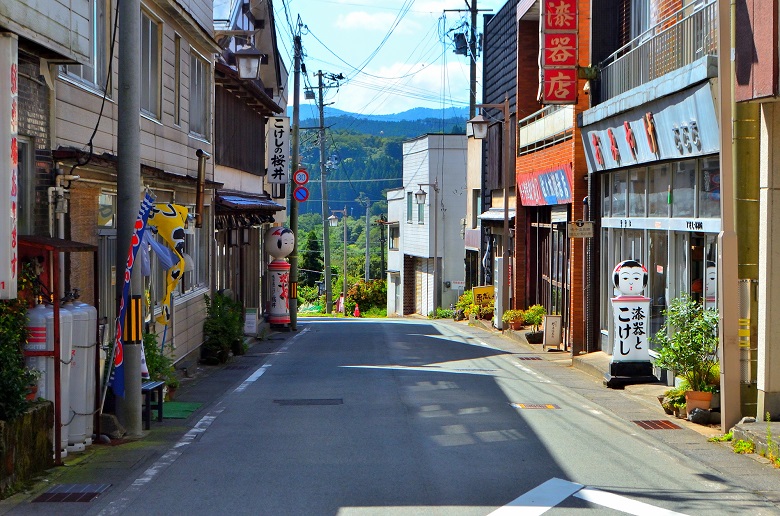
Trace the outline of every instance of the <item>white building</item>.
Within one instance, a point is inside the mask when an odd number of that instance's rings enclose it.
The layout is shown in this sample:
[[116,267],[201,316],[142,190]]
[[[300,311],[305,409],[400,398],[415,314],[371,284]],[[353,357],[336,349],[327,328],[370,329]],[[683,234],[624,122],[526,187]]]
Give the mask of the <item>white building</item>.
[[[429,314],[437,306],[446,308],[455,303],[463,290],[465,270],[464,266],[463,219],[465,215],[467,194],[466,183],[467,140],[465,135],[428,134],[403,143],[403,187],[388,191],[389,246],[388,261],[388,315]],[[424,202],[419,202],[424,194]]]

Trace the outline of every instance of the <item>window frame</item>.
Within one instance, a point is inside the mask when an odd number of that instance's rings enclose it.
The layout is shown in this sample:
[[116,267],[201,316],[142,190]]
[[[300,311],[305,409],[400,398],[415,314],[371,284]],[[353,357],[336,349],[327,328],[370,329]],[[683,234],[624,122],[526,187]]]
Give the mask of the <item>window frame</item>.
[[[210,107],[210,70],[208,60],[190,46],[189,102],[188,120],[189,126],[189,133],[209,141],[210,131],[209,121]],[[193,124],[193,118],[200,118],[199,124]]]
[[98,91],[102,94],[106,91],[110,92],[111,81],[108,72],[110,58],[109,54],[111,45],[112,0],[90,0],[90,13],[92,19],[90,25],[91,33],[91,53],[89,65],[61,65],[60,70],[60,75],[76,83]]
[[388,225],[388,249],[394,251],[400,250],[400,227],[397,223]]
[[413,223],[413,192],[407,192],[406,197],[406,201],[407,207],[406,212],[406,223]]
[[141,112],[145,115],[160,121],[162,89],[162,48],[163,26],[162,21],[147,10],[142,7],[141,12],[141,45],[140,54],[141,96]]

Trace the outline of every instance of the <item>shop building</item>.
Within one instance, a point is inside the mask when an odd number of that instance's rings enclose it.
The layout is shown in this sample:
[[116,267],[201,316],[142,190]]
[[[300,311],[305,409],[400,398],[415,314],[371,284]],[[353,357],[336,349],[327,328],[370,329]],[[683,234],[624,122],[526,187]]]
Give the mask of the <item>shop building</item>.
[[[589,298],[588,312],[595,348],[612,355],[613,327],[610,299],[614,296],[611,276],[614,265],[629,258],[643,263],[649,272],[645,295],[651,299],[650,330],[654,334],[663,324],[663,313],[672,299],[687,293],[713,307],[717,307],[717,237],[721,229],[720,206],[719,139],[716,98],[717,54],[715,35],[717,15],[715,2],[676,9],[650,2],[646,11],[631,11],[626,2],[620,1],[594,7],[591,34],[601,36],[593,41],[592,61],[598,64],[598,74],[588,85],[593,105],[579,119],[588,172],[588,216],[597,229],[589,244],[585,283],[595,287],[596,295]],[[622,23],[615,23],[622,13]]]

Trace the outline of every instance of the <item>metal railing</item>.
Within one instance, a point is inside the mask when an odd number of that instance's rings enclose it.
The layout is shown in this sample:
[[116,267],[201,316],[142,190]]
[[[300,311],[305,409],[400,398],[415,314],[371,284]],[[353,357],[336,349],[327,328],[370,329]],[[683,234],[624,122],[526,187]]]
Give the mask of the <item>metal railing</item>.
[[599,64],[600,72],[600,98],[602,102],[687,65],[706,55],[717,55],[717,3],[712,1],[704,5],[689,6],[668,17],[619,49]]
[[518,121],[517,131],[518,135],[518,156],[561,141],[571,136],[574,125],[574,106],[564,105],[550,105]]

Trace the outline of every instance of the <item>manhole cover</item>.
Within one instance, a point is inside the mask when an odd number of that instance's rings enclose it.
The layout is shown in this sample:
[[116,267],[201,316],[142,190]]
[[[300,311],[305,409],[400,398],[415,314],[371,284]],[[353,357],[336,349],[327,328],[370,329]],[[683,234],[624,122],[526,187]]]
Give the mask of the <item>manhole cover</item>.
[[515,408],[522,409],[560,409],[559,405],[551,404],[539,404],[517,403],[511,403],[510,405]]
[[681,427],[667,420],[634,420],[633,422],[639,426],[644,429],[651,430],[668,430],[681,429]]
[[520,360],[529,361],[535,361],[542,360],[541,357],[533,356],[524,356],[520,357],[516,357]]
[[111,484],[61,484],[53,486],[47,491],[33,500],[33,502],[88,502],[94,499],[111,486]]
[[317,405],[339,405],[343,404],[343,399],[277,399],[272,401],[278,405],[285,406]]

